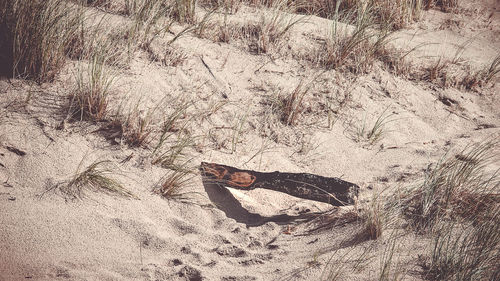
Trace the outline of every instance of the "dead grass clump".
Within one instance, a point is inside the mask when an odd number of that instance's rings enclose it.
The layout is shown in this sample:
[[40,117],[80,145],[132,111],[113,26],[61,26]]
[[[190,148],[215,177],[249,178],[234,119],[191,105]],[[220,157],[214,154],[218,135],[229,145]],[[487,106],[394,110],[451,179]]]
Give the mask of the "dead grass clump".
[[145,147],[151,142],[153,137],[153,133],[152,114],[154,110],[149,112],[145,115],[140,112],[136,106],[130,113],[123,117],[119,118],[114,121],[122,137],[129,146],[136,147]]
[[94,6],[105,7],[105,8],[110,6],[111,2],[110,0],[79,0],[84,4],[90,6]]
[[175,67],[181,65],[186,61],[187,57],[186,53],[180,50],[176,49],[171,46],[167,46],[166,48],[154,48],[150,46],[150,47],[144,49],[148,54],[150,60],[159,63],[164,66],[168,66]]
[[122,6],[121,14],[132,17],[134,21],[139,22],[146,22],[153,18],[157,18],[166,13],[170,7],[169,1],[161,0],[125,0]]
[[[216,30],[214,35],[212,35],[212,40],[216,41],[217,42],[230,43],[233,39],[242,37],[242,34],[249,34],[245,28],[247,28],[244,26],[238,29],[230,26],[226,23],[223,23],[225,24],[219,26]],[[255,53],[259,50],[254,50]],[[244,38],[250,38],[245,36]]]
[[484,66],[481,70],[473,72],[469,72],[469,74],[464,77],[460,82],[460,84],[469,90],[475,89],[479,87],[482,87],[496,80],[500,72],[500,55],[497,55],[489,65]]
[[362,209],[360,217],[363,223],[363,227],[360,233],[358,233],[358,238],[364,240],[374,240],[379,238],[383,234],[384,215],[385,209],[384,211],[382,206],[378,199],[374,198],[369,204],[366,208]]
[[303,18],[290,15],[290,13],[294,10],[293,6],[288,5],[287,1],[283,0],[273,2],[273,5],[269,11],[264,11],[259,22],[257,23],[251,23],[241,27],[241,37],[250,41],[249,46],[251,51],[258,54],[267,53],[273,48],[277,47],[286,34],[290,31],[292,27],[299,23]]
[[391,46],[386,46],[380,53],[380,59],[388,70],[398,76],[405,78],[410,78],[410,74],[414,73],[413,68],[414,70],[415,66],[408,58],[408,55],[423,45],[419,45],[407,51],[397,49]]
[[413,227],[419,231],[430,230],[435,223],[443,219],[449,219],[457,221],[466,221],[478,223],[489,219],[491,210],[500,203],[500,182],[496,172],[491,175],[486,172],[487,166],[498,156],[494,149],[499,143],[495,141],[490,141],[468,147],[458,154],[439,163],[432,169],[428,171],[424,183],[404,194],[401,205],[403,213]]
[[297,1],[298,11],[302,13],[311,14],[330,19],[333,19],[337,13],[346,14],[353,14],[355,15],[360,12],[360,7],[368,5],[370,6],[373,12],[373,16],[374,23],[390,26],[392,30],[402,29],[412,22],[420,18],[420,15],[423,9],[422,1],[408,0],[371,0],[367,1],[359,0],[337,0],[333,1],[329,0],[300,0],[302,1]]
[[434,7],[438,7],[443,11],[447,12],[450,11],[454,11],[457,7],[458,9],[459,0],[423,0],[425,9],[429,9]]
[[469,90],[476,90],[494,83],[498,78],[500,71],[500,54],[492,59],[491,63],[484,65],[480,70],[475,70],[461,58],[464,48],[472,41],[467,41],[457,49],[453,58],[438,57],[435,61],[422,65],[418,65],[407,59],[408,55],[423,45],[419,45],[407,51],[399,50],[390,47],[382,49],[378,54],[380,59],[391,72],[399,76],[416,80],[428,82],[441,87],[454,87]]
[[196,0],[175,0],[175,5],[174,3],[173,11],[171,15],[178,21],[181,23],[194,23],[196,19],[195,18]]
[[229,14],[235,14],[239,9],[244,1],[240,0],[198,0],[198,3],[202,6],[206,8],[213,9],[221,10]]
[[443,83],[445,84],[447,79],[447,75],[446,74],[443,70],[448,66],[450,62],[440,57],[436,62],[425,68],[424,75],[421,79],[425,81],[434,82],[438,80],[439,79],[440,80],[443,85]]
[[[353,242],[359,242],[379,239],[387,229],[392,228],[399,223],[398,217],[399,209],[389,203],[386,197],[384,197],[380,194],[373,196],[369,202],[362,204],[358,210],[357,209],[362,227],[353,239]],[[395,239],[391,234],[390,238]]]
[[105,119],[108,115],[108,111],[110,88],[115,79],[115,75],[111,69],[107,64],[109,58],[108,49],[109,46],[104,43],[92,53],[86,68],[84,67],[84,63],[80,63],[76,76],[76,88],[73,97],[73,101],[71,105],[72,116],[81,120],[85,120],[100,121]]
[[173,199],[183,195],[183,190],[192,177],[192,173],[188,170],[184,169],[176,169],[169,172],[161,179],[160,183],[156,189],[155,192],[165,198],[169,199]]
[[347,211],[339,209],[334,209],[318,216],[311,220],[305,223],[308,235],[309,234],[317,233],[323,231],[329,231],[336,227],[358,222],[360,219],[360,213],[356,210],[352,209]]
[[12,1],[4,1],[0,10],[1,41],[0,46],[1,53],[0,57],[1,73],[7,73],[11,76],[32,79],[40,83],[52,81],[64,64],[66,57],[66,53],[78,32],[83,16],[82,11],[75,4],[62,0],[36,0],[30,1],[14,0]]
[[[326,41],[322,42],[317,49],[305,55],[305,59],[315,64],[327,69],[343,69],[355,73],[360,73],[368,71],[371,68],[375,61],[387,53],[387,45],[390,40],[390,36],[392,33],[387,25],[381,25],[374,22],[373,6],[367,5],[357,7],[356,13],[346,15],[341,15],[337,9],[332,29]],[[340,21],[350,24],[346,25]]]
[[78,167],[78,171],[74,176],[67,184],[63,184],[59,187],[62,192],[74,199],[78,198],[82,198],[84,189],[87,188],[93,191],[103,191],[109,193],[116,193],[124,196],[137,198],[136,196],[126,189],[117,181],[109,176],[114,173],[111,167],[111,162],[105,160],[103,161],[96,161],[80,172],[80,166]]
[[374,11],[374,19],[376,23],[388,25],[394,30],[403,28],[412,22],[419,19],[423,10],[427,10],[438,6],[443,11],[454,11],[458,6],[458,0],[366,0],[293,0],[297,5],[299,13],[311,14],[330,19],[334,18],[337,11],[343,13],[356,13],[359,7],[365,5],[369,5],[373,7]]
[[389,208],[384,206],[381,198],[377,196],[373,198],[367,203],[358,208],[345,211],[341,211],[337,209],[321,215],[307,223],[307,233],[311,234],[323,230],[330,230],[335,227],[342,226],[349,224],[358,223],[361,227],[357,233],[351,239],[342,245],[351,245],[354,243],[358,243],[369,240],[375,240],[381,237],[385,228],[391,223],[390,210]]
[[286,125],[296,125],[301,115],[305,109],[304,102],[304,98],[308,93],[310,88],[308,85],[304,85],[303,81],[298,84],[292,92],[287,94],[278,94],[278,96],[271,101],[272,106],[277,112],[279,116],[282,123]]
[[500,261],[499,255],[500,251],[500,223],[499,219],[500,211],[498,207],[489,210],[493,216],[490,220],[482,221],[477,225],[457,225],[453,223],[447,223],[443,225],[435,232],[435,236],[431,242],[431,251],[429,257],[421,259],[421,265],[423,269],[423,275],[425,279],[430,280],[496,280],[499,272],[498,266]]

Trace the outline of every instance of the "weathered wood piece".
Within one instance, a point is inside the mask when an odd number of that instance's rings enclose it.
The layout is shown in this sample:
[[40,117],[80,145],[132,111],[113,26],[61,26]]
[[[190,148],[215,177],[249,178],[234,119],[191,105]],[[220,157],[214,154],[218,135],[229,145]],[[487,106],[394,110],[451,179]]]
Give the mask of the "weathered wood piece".
[[278,171],[269,173],[260,172],[249,170],[244,170],[229,166],[213,163],[202,162],[200,166],[201,175],[221,185],[243,190],[251,190],[257,188],[263,188],[283,192],[296,197],[328,203],[335,206],[352,205],[359,192],[359,186],[355,184],[337,178],[327,177],[306,173],[283,173]]

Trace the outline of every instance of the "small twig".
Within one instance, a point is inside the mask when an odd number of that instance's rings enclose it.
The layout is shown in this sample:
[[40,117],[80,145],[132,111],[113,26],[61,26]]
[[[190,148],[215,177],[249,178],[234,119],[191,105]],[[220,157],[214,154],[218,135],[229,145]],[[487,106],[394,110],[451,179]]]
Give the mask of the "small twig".
[[201,57],[200,55],[200,58],[203,64],[207,69],[213,78],[217,80],[217,79],[213,73],[210,68],[204,60],[202,55]]

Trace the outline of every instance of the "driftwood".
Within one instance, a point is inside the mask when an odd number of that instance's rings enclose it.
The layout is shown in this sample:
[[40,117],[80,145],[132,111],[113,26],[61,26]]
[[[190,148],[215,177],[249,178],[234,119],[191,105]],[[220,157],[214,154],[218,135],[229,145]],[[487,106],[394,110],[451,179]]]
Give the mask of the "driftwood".
[[337,178],[325,177],[317,175],[305,173],[283,173],[278,171],[269,173],[258,172],[250,170],[242,170],[234,167],[213,163],[202,162],[200,167],[201,175],[212,181],[221,185],[243,190],[251,190],[257,188],[263,188],[283,192],[296,197],[328,203],[335,206],[339,206],[353,204],[359,192],[359,186],[355,184]]

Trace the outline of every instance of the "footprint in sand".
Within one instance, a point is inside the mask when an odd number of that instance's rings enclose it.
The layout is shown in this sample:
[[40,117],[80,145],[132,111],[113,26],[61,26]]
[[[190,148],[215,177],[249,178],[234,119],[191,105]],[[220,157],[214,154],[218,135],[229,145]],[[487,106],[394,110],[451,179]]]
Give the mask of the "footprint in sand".
[[248,248],[253,249],[259,248],[263,247],[263,243],[262,242],[258,240],[255,240],[253,241],[248,244]]
[[173,259],[168,261],[168,265],[172,267],[183,265],[184,263],[183,261],[177,258]]
[[148,226],[145,224],[141,224],[131,220],[124,220],[116,218],[112,220],[115,225],[123,231],[131,236],[140,243],[141,247],[146,249],[159,251],[164,249],[168,247],[167,241],[151,233],[151,231],[148,231]]
[[179,278],[180,277],[184,277],[186,280],[191,281],[200,281],[204,279],[204,278],[201,273],[201,271],[193,267],[187,265],[181,269],[178,273]]
[[248,253],[243,249],[234,245],[222,245],[224,246],[220,246],[214,249],[215,252],[221,256],[225,256],[237,258],[244,257],[248,256]]
[[187,246],[183,246],[180,250],[181,253],[184,254],[192,256],[195,260],[193,261],[197,263],[203,262],[203,256],[198,253],[193,251],[189,245],[185,245]]
[[253,259],[249,259],[241,261],[238,263],[244,266],[248,266],[264,264],[264,261],[260,259],[256,258],[251,258]]
[[147,280],[171,280],[171,276],[175,273],[171,271],[170,270],[170,269],[160,265],[156,264],[149,264],[140,269],[143,272],[144,276]]

